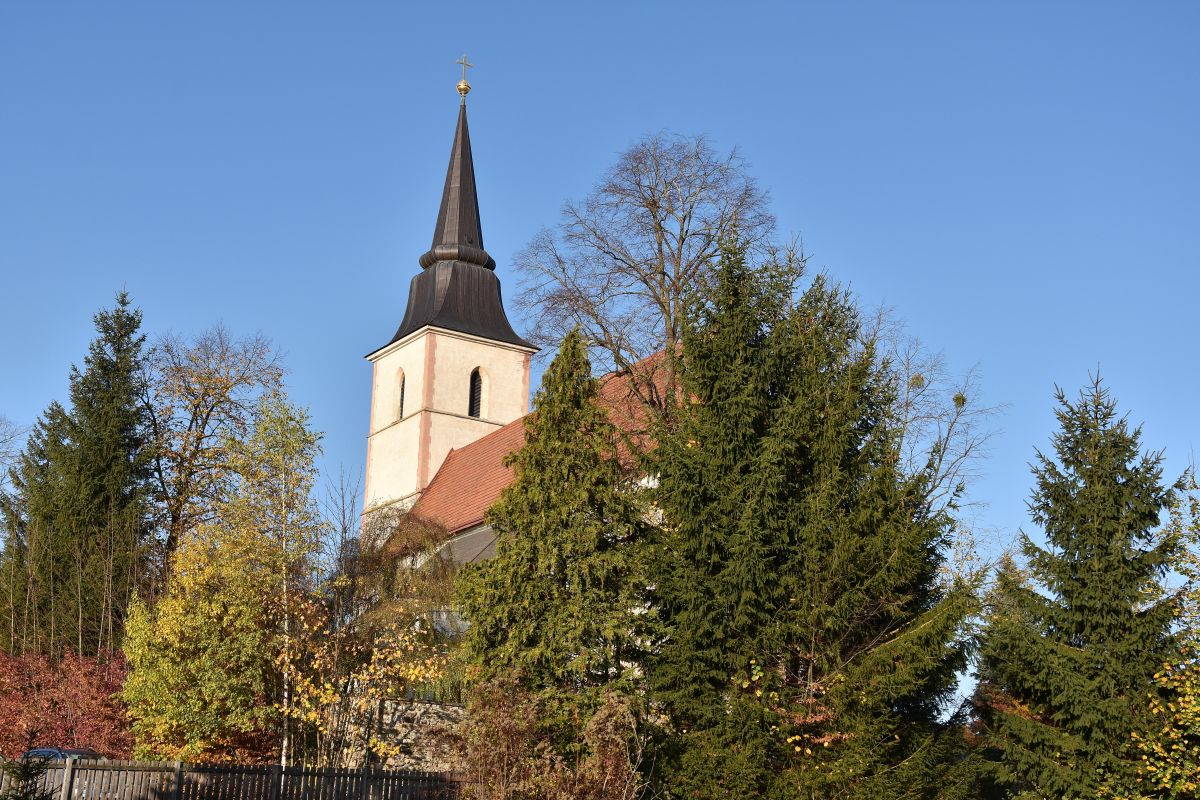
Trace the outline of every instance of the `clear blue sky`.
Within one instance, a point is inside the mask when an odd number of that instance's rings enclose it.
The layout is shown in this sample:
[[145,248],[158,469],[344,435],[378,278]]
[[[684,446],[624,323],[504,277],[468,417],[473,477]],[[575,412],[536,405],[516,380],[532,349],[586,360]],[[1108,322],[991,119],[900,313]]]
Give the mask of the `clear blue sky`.
[[1200,3],[590,3],[516,4],[340,2],[0,3],[0,413],[28,425],[52,398],[65,398],[68,365],[81,360],[92,333],[90,315],[124,286],[143,309],[147,331],[196,332],[221,320],[238,333],[265,332],[288,356],[291,390],[325,433],[326,470],[362,468],[371,372],[361,356],[387,341],[402,316],[407,286],[431,235],[456,113],[457,56],[472,58],[471,123],[486,242],[511,293],[510,257],[541,227],[555,223],[562,200],[584,195],[621,149],[646,132],[707,133],[719,147],[738,146],[770,195],[782,230],[802,235],[816,265],[851,285],[866,305],[886,303],[957,370],[980,365],[987,402],[1008,404],[974,496],[988,504],[977,521],[1007,541],[1026,520],[1030,458],[1053,430],[1053,385],[1076,390],[1098,366],[1126,410],[1145,423],[1146,446],[1167,449],[1170,473],[1187,466],[1197,442],[1196,308],[1200,277]]

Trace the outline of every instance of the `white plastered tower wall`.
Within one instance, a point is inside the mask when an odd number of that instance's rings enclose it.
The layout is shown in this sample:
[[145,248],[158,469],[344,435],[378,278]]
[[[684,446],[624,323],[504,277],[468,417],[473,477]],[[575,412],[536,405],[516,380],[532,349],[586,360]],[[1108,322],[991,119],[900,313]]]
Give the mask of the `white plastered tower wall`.
[[[364,512],[368,513],[385,508],[403,510],[411,506],[427,486],[451,450],[465,446],[528,413],[531,357],[535,349],[433,327],[425,327],[367,356],[374,370],[365,480]],[[469,416],[470,375],[478,368],[483,382],[479,417]],[[400,401],[400,376],[404,379],[403,410]]]

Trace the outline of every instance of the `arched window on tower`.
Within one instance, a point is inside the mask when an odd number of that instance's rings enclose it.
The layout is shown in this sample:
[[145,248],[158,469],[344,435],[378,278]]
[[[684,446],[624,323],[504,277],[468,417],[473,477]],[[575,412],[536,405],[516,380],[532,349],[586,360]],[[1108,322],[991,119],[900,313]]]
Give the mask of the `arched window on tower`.
[[396,419],[399,420],[403,419],[404,413],[405,387],[405,376],[402,370],[398,374],[397,391],[397,408]]
[[470,378],[468,413],[470,417],[480,418],[481,414],[483,381],[479,368],[475,368],[471,373]]

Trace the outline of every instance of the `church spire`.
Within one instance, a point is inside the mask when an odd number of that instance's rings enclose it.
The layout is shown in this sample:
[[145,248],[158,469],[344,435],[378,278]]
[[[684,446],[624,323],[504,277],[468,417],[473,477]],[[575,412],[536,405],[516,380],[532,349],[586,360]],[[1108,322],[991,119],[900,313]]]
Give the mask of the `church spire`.
[[466,67],[471,66],[464,57],[459,63],[463,65],[463,78],[457,86],[461,98],[456,129],[431,248],[418,259],[422,270],[412,281],[405,315],[391,344],[427,326],[460,332],[533,350],[537,349],[514,332],[503,308],[499,281],[494,272],[495,262],[484,248],[465,102],[470,87],[465,78]]
[[494,270],[495,262],[484,249],[465,102],[465,93],[461,88],[466,82],[460,82],[460,92],[464,101],[460,106],[457,125],[431,248],[418,261],[424,269],[440,261],[464,261]]

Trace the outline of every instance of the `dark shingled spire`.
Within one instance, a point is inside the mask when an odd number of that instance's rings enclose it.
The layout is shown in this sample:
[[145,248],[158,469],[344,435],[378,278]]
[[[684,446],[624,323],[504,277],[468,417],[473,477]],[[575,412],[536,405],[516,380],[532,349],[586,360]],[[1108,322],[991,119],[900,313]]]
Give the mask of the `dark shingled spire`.
[[496,263],[484,250],[465,104],[460,109],[443,195],[431,247],[418,261],[425,269],[441,260],[458,260],[494,269]]
[[465,101],[460,108],[455,136],[431,249],[420,257],[421,272],[411,282],[407,308],[402,322],[389,345],[426,326],[432,326],[526,347],[534,347],[514,332],[503,309],[499,279],[494,275],[495,262],[484,249],[465,105]]

